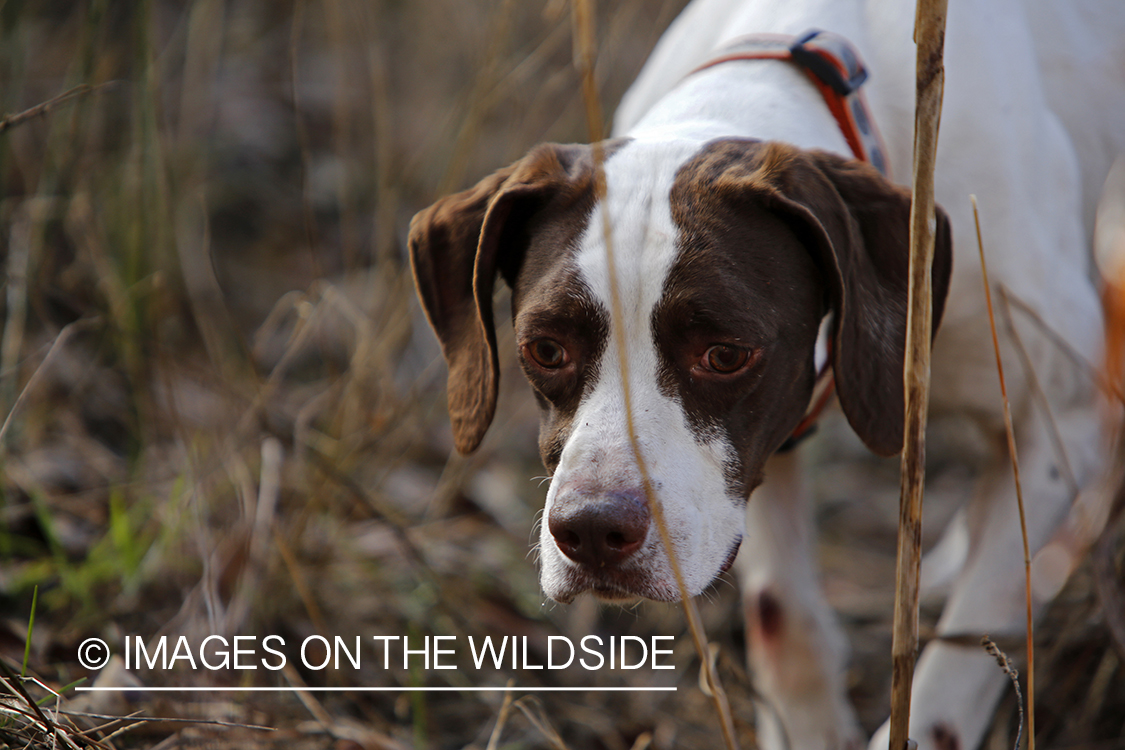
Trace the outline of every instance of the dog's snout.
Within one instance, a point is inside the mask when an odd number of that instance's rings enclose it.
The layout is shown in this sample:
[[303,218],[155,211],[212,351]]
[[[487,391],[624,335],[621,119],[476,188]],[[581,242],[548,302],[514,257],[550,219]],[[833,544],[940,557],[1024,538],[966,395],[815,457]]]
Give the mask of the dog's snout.
[[571,560],[592,568],[614,567],[621,564],[644,544],[650,523],[650,515],[645,497],[639,495],[615,494],[606,496],[563,499],[555,504],[549,512],[548,527],[559,549]]

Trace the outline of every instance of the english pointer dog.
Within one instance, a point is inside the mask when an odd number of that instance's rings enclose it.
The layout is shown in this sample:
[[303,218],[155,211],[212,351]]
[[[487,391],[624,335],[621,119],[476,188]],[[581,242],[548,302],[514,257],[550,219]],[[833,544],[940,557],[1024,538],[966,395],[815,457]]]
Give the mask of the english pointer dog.
[[[651,514],[629,436],[624,394],[627,376],[633,429],[691,595],[699,593],[737,559],[754,681],[774,710],[762,712],[758,732],[766,750],[856,748],[864,741],[845,692],[846,643],[817,583],[811,511],[800,481],[799,437],[832,386],[847,421],[871,451],[888,456],[901,450],[909,192],[894,180],[910,180],[914,88],[913,3],[902,0],[695,0],[668,29],[616,113],[614,138],[603,143],[605,196],[596,191],[594,151],[587,145],[543,145],[461,193],[442,199],[413,218],[409,245],[419,293],[449,366],[448,400],[456,448],[465,453],[477,448],[494,414],[499,370],[491,299],[498,276],[509,286],[520,362],[542,411],[540,451],[551,478],[538,542],[544,594],[565,604],[586,591],[608,601],[680,598]],[[1097,392],[1085,373],[1051,340],[1051,330],[1089,361],[1099,360],[1104,322],[1089,259],[1094,204],[1116,152],[1125,150],[1125,5],[1091,0],[952,0],[945,50],[946,79],[937,168],[933,281],[936,329],[931,408],[969,416],[992,447],[975,492],[939,544],[951,584],[938,632],[964,634],[1021,632],[1024,607],[1020,529],[968,195],[980,195],[991,278],[1042,320],[1019,330],[1036,376],[1050,399],[1054,426],[1036,406],[1027,372],[1008,367],[1032,549],[1041,549],[1065,518],[1075,491],[1093,491],[1108,468],[1108,451],[1096,413]],[[926,646],[916,669],[910,734],[923,748],[974,749],[1008,680],[981,649],[938,640]],[[870,746],[886,749],[885,725]],[[607,230],[616,267],[608,267]],[[1004,355],[1017,361],[1010,337]]]

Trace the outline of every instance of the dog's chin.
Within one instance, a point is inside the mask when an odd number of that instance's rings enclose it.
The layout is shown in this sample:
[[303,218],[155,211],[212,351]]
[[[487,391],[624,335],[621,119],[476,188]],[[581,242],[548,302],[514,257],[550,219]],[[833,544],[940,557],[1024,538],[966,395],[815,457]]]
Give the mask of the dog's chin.
[[[641,600],[649,600],[666,603],[674,603],[682,600],[680,589],[672,575],[658,577],[639,570],[602,570],[595,573],[573,566],[566,566],[556,580],[542,582],[546,594],[553,600],[563,604],[570,604],[581,594],[588,593],[601,602],[622,606],[630,605]],[[708,581],[689,594],[697,595],[732,566],[739,550],[742,539],[741,535],[735,539],[717,570]]]
[[643,600],[673,603],[679,601],[681,597],[674,581],[650,580],[637,585],[624,586],[619,584],[602,581],[595,583],[582,580],[567,580],[558,590],[545,592],[552,599],[563,604],[570,604],[581,595],[589,594],[602,603],[620,606],[629,606]]
[[600,601],[617,605],[628,605],[642,599],[669,602],[679,601],[679,592],[673,577],[657,574],[642,567],[619,569],[602,568],[595,570],[562,561],[549,575],[552,566],[541,572],[541,583],[544,593],[552,599],[563,604],[569,604],[582,594],[589,594]]

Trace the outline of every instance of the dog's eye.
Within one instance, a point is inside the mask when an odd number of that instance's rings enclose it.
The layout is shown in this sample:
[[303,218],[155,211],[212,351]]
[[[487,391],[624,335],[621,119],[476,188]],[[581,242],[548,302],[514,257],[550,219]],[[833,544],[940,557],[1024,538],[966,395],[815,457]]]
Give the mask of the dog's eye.
[[562,367],[570,361],[565,349],[556,341],[546,338],[539,338],[524,345],[524,350],[527,356],[538,366],[545,369],[557,369]]
[[703,357],[703,364],[706,369],[719,374],[732,374],[743,368],[749,360],[751,355],[750,350],[742,348],[720,344],[709,347]]

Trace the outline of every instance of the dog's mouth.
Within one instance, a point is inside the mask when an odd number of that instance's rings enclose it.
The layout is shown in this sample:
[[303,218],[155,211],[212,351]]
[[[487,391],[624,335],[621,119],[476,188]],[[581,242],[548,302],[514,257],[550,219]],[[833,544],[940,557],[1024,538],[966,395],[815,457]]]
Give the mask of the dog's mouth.
[[[581,567],[568,567],[564,574],[565,579],[559,591],[550,594],[553,599],[564,604],[572,603],[579,595],[588,592],[601,601],[616,604],[629,604],[641,599],[670,603],[680,601],[680,590],[673,576],[658,579],[646,571],[635,569],[602,569],[595,571]],[[740,534],[733,542],[712,581],[730,569],[737,556],[743,538]]]
[[602,570],[595,572],[580,568],[569,568],[564,575],[565,579],[559,591],[552,593],[551,597],[562,604],[569,604],[581,594],[588,592],[601,601],[620,605],[633,603],[640,599],[646,599],[664,602],[674,602],[680,599],[679,592],[674,580],[666,581],[660,580],[636,570]]

